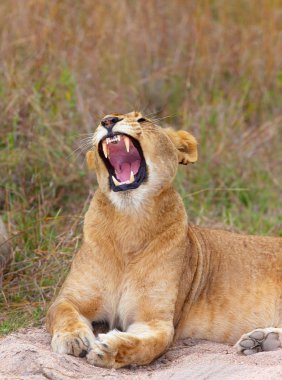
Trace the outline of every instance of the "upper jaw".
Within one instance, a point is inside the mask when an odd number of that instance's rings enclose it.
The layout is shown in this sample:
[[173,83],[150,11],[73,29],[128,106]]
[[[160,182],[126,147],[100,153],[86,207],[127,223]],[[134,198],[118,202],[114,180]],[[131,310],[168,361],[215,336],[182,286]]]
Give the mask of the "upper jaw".
[[130,149],[130,141],[128,136],[118,133],[114,134],[112,134],[112,136],[103,138],[101,142],[104,155],[107,159],[110,154],[109,144],[117,144],[123,139],[126,151],[128,153]]
[[98,152],[108,171],[109,175],[109,183],[110,189],[116,192],[130,190],[138,188],[147,178],[147,168],[146,163],[141,146],[138,140],[127,134],[119,132],[113,132],[101,138],[98,144]]

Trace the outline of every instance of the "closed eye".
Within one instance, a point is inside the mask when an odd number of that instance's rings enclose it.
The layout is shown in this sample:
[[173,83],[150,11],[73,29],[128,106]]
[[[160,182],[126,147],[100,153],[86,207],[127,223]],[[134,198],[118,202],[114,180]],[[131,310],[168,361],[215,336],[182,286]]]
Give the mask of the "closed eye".
[[137,119],[137,122],[142,123],[142,122],[146,122],[147,120],[146,119],[142,117],[142,118]]

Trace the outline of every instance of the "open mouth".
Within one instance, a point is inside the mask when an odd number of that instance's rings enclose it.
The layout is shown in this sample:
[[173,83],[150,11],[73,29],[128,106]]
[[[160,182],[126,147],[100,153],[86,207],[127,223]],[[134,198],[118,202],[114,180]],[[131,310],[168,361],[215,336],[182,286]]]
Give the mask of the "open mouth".
[[116,133],[110,137],[105,137],[99,144],[99,153],[104,162],[109,174],[110,188],[115,192],[138,188],[146,178],[146,164],[142,150],[139,142],[130,136],[123,134]]

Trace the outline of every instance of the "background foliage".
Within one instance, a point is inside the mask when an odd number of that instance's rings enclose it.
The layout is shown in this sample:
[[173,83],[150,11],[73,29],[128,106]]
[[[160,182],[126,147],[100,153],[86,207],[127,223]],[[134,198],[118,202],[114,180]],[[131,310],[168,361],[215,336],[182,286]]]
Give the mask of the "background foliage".
[[191,222],[203,225],[224,225],[231,229],[246,233],[281,235],[281,187],[282,61],[282,2],[278,0],[201,0],[197,1],[165,0],[94,0],[73,1],[67,0],[2,0],[0,7],[0,209],[10,233],[15,254],[10,273],[6,276],[0,296],[0,332],[5,333],[21,326],[41,322],[49,302],[61,283],[69,267],[70,260],[80,243],[83,216],[96,185],[95,177],[88,174],[84,164],[84,153],[87,148],[85,137],[94,130],[98,120],[105,114],[112,112],[128,112],[135,109],[159,119],[162,125],[168,124],[191,131],[199,141],[199,162],[187,168],[181,168],[175,182],[183,197]]

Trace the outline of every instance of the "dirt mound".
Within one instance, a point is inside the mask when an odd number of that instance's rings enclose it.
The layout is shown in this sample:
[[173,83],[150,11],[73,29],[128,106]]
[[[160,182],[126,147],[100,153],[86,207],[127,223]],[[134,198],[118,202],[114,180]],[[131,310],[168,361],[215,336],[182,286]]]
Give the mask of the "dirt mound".
[[282,378],[282,350],[271,352],[261,353],[247,357],[237,355],[232,347],[225,345],[189,339],[179,341],[164,355],[149,366],[143,367],[135,367],[117,370],[100,369],[87,364],[85,359],[52,353],[50,349],[50,335],[43,329],[27,329],[12,334],[0,340],[0,379],[34,379],[38,380],[45,379],[57,380],[78,379],[92,380],[107,379],[125,379],[129,380],[156,379],[173,379],[182,380],[191,379],[195,380],[212,379],[221,380],[245,379],[275,379]]

